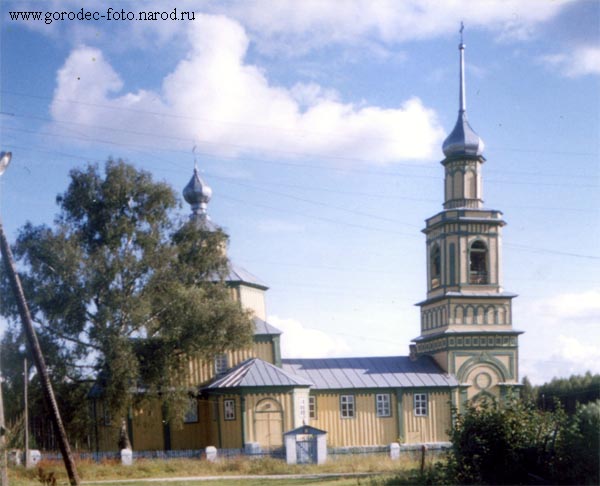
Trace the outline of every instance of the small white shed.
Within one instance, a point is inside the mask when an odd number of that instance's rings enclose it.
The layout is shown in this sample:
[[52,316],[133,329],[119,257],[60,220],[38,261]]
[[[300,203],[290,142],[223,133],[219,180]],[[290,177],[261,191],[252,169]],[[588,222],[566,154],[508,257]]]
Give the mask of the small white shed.
[[286,451],[286,459],[288,464],[302,464],[311,463],[322,464],[326,462],[327,456],[327,451],[326,438],[327,432],[307,425],[303,425],[284,434],[285,447]]

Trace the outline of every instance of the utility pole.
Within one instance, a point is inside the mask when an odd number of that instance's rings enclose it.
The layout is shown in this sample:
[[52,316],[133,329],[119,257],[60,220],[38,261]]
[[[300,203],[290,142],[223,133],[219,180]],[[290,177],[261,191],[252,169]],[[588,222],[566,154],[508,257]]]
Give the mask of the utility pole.
[[28,366],[27,359],[25,356],[24,361],[24,423],[24,459],[25,467],[27,470],[30,466],[29,449],[29,432],[28,409]]
[[0,373],[0,482],[1,486],[8,486],[7,463],[6,436],[6,432],[4,411],[2,391],[2,378]]
[[[41,382],[44,398],[50,411],[51,420],[57,433],[59,446],[71,486],[79,486],[80,482],[65,430],[57,404],[45,362],[34,327],[19,277],[16,271],[14,259],[3,229],[2,222],[0,218],[0,248],[5,267],[15,298],[30,350]],[[7,153],[0,153],[0,176],[4,172],[11,158],[11,152]]]

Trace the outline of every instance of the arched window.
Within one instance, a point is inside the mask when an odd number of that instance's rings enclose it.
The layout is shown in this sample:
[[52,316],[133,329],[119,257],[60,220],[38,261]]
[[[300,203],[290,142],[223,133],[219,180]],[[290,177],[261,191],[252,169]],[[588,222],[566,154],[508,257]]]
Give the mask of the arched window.
[[431,250],[430,257],[430,269],[431,287],[434,288],[438,287],[440,285],[441,269],[441,258],[440,249],[438,245],[434,244]]
[[449,271],[450,275],[449,282],[450,285],[455,285],[456,283],[456,268],[455,259],[456,261],[455,254],[455,245],[454,243],[450,243],[449,248]]
[[470,284],[488,284],[488,273],[487,269],[488,265],[487,248],[483,242],[478,240],[478,241],[473,242],[470,248]]

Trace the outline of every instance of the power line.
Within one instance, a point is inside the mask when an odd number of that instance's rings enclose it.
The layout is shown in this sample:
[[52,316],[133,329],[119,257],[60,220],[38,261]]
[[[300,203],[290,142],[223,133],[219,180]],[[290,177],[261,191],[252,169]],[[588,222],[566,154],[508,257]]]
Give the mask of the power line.
[[[344,226],[358,228],[366,230],[394,234],[405,237],[416,238],[420,238],[420,236],[412,233],[406,233],[383,228],[381,228],[353,223],[351,223],[324,217],[312,215],[308,215],[304,213],[286,208],[282,208],[254,202],[251,205],[286,213],[297,214],[307,218],[326,222]],[[231,200],[243,204],[247,206],[248,202],[228,195],[221,195],[220,197],[227,200]]]
[[[252,123],[245,123],[229,120],[221,120],[210,118],[187,115],[168,113],[170,112],[145,110],[128,107],[123,107],[87,102],[79,100],[73,100],[5,90],[0,90],[0,92],[11,95],[31,98],[36,99],[50,100],[62,103],[67,103],[118,111],[130,112],[177,119],[192,120],[245,127],[252,127],[271,131],[275,128],[281,131],[286,131],[299,134],[313,134],[323,136],[330,136],[335,134],[306,130],[298,130],[284,129],[270,125],[263,125]],[[523,149],[514,147],[506,148],[497,147],[495,150],[502,150],[516,152],[539,153],[545,153],[563,155],[597,156],[597,152],[565,151],[556,151],[532,149]],[[393,139],[382,137],[365,137],[364,140],[394,141]]]
[[[365,197],[382,199],[403,200],[438,203],[440,199],[411,197],[400,194],[387,194],[358,191],[348,191],[311,185],[307,186],[295,184],[290,184],[277,181],[276,186],[307,191],[346,195],[354,197]],[[9,148],[16,150],[31,151],[80,160],[84,159],[93,162],[101,163],[105,160],[91,158],[87,156],[52,150],[42,149],[34,145],[26,146],[21,146],[13,144],[8,144]],[[566,207],[518,205],[504,204],[503,207],[511,208],[541,210],[544,211],[565,211],[598,213],[599,209],[581,207],[583,208]],[[239,178],[218,175],[210,171],[203,171],[204,174],[212,179],[218,179],[226,181],[239,181]],[[170,164],[174,166],[183,168],[183,165],[171,160],[157,157],[153,154],[142,153],[156,159]],[[266,187],[271,185],[264,184],[260,187]],[[160,170],[166,170],[163,166]],[[253,188],[258,188],[260,185]]]
[[589,259],[600,260],[600,256],[582,254],[578,253],[566,252],[544,248],[540,248],[522,245],[517,244],[505,243],[505,246],[512,248],[518,249],[524,251],[528,251],[538,253],[546,253],[579,258]]
[[[416,178],[423,179],[442,180],[441,176],[411,174],[404,174],[399,172],[374,170],[344,167],[329,167],[320,165],[292,163],[262,159],[254,156],[250,158],[244,158],[248,161],[271,164],[278,166],[290,166],[302,168],[309,168],[319,170],[338,171],[356,173],[366,173],[370,175],[382,177],[400,177],[404,179]],[[84,136],[68,135],[37,131],[20,128],[3,126],[4,131],[5,130],[62,138],[80,140],[88,142],[94,142],[111,146],[131,147],[146,150],[159,150],[165,152],[177,153],[189,155],[189,152],[181,150],[167,149],[157,147],[153,148],[146,145],[142,145],[110,141]],[[597,188],[599,184],[584,184],[550,183],[489,179],[487,182],[499,184],[518,185],[526,185],[558,187]],[[365,160],[348,158],[349,157],[338,157],[324,156],[324,158],[332,158],[341,160],[365,162]],[[236,160],[240,157],[235,157],[217,156],[221,158]],[[209,157],[214,157],[214,154],[198,152]],[[308,156],[310,154],[295,154]],[[216,145],[226,145],[224,144],[213,144]]]
[[[10,113],[10,115],[19,118],[26,118],[66,125],[73,125],[86,128],[105,130],[121,133],[127,133],[149,137],[153,139],[160,138],[173,140],[190,143],[190,138],[173,136],[162,133],[158,133],[96,125],[57,119],[28,114],[20,114]],[[573,174],[557,174],[542,172],[499,170],[487,170],[488,173],[500,173],[505,174],[528,175],[549,177],[589,179],[597,176]],[[296,156],[325,158],[323,159],[338,158],[344,160],[358,161],[367,163],[373,161],[363,159],[347,157],[343,157],[311,153],[302,153],[278,150],[275,152],[281,152]],[[255,150],[255,148],[245,145],[220,142],[216,143],[205,141],[196,141],[195,143],[210,145],[226,146],[240,149]],[[404,164],[395,162],[393,166],[399,166],[421,170],[437,170],[437,168],[429,165],[409,164]],[[518,149],[508,149],[513,151]]]
[[[252,202],[253,206],[260,207],[280,212],[297,214],[303,217],[349,227],[359,228],[364,230],[382,232],[390,234],[394,234],[405,237],[416,238],[420,238],[420,235],[392,230],[388,228],[382,228],[347,222],[329,218],[307,214],[302,212],[260,203]],[[507,247],[523,251],[528,251],[536,253],[545,253],[587,259],[599,260],[600,256],[561,251],[544,248],[540,248],[522,245],[506,243]],[[222,194],[219,198],[238,202],[247,206],[248,202],[234,197]],[[328,207],[330,205],[310,201],[310,202]],[[388,218],[382,218],[390,221],[397,222]],[[338,207],[333,209],[343,209]],[[303,198],[294,198],[298,200]],[[361,215],[367,215],[365,212]],[[307,202],[310,200],[303,200]]]

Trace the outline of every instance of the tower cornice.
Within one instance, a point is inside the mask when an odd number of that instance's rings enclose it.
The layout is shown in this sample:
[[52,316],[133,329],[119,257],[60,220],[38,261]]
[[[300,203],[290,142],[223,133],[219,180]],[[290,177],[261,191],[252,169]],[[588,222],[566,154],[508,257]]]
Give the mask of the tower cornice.
[[426,227],[420,231],[426,234],[441,226],[453,223],[472,223],[499,226],[505,226],[506,222],[502,219],[503,215],[502,211],[492,209],[472,208],[454,208],[452,209],[444,209],[426,220]]

